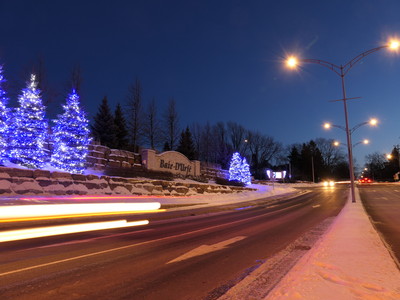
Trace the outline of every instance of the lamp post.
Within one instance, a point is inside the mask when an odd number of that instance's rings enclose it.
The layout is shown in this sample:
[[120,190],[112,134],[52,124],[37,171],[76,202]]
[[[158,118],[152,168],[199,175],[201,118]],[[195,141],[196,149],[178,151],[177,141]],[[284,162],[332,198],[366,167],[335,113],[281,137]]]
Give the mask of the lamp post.
[[345,118],[345,127],[347,142],[348,157],[349,163],[349,168],[351,187],[351,194],[352,202],[356,202],[355,195],[354,171],[353,166],[352,146],[351,137],[351,131],[349,127],[347,104],[347,100],[355,99],[353,98],[347,98],[346,94],[345,83],[345,77],[348,73],[352,67],[368,55],[383,49],[387,48],[394,51],[398,50],[400,43],[396,40],[391,40],[388,44],[368,50],[358,55],[345,64],[339,66],[335,64],[322,60],[314,59],[299,59],[294,56],[291,56],[286,59],[286,63],[288,67],[293,69],[297,67],[300,63],[311,63],[320,65],[325,67],[332,71],[340,77],[341,81],[342,99],[337,101],[343,101],[344,112]]

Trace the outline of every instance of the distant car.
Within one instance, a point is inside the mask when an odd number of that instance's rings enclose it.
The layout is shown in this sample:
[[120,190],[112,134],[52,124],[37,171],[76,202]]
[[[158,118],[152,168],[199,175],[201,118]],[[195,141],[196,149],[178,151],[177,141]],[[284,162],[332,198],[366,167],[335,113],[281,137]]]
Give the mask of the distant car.
[[327,181],[323,181],[323,186],[328,187],[333,187],[335,184],[335,182],[331,180],[325,180]]
[[365,178],[361,178],[357,181],[360,183],[372,183],[373,182],[372,179],[364,177]]

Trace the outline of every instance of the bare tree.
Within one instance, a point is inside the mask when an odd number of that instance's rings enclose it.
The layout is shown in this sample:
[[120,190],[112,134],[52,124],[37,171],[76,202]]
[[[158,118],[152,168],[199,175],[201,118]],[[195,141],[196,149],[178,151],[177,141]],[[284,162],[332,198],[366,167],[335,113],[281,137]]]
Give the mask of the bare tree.
[[228,122],[227,125],[227,133],[230,139],[230,143],[234,151],[237,151],[243,155],[246,155],[248,137],[247,136],[247,132],[245,128],[241,125],[238,124],[234,122]]
[[323,161],[325,167],[329,169],[332,169],[337,165],[345,160],[345,154],[344,154],[342,149],[336,146],[334,146],[334,139],[317,138],[315,141],[316,144],[321,153]]
[[265,168],[269,164],[270,164],[272,159],[276,157],[283,148],[282,145],[271,137],[263,135],[258,132],[249,131],[247,132],[248,140],[247,144],[248,144],[251,156],[251,164],[256,176],[263,176],[263,172]]
[[76,64],[72,69],[70,79],[68,83],[68,90],[73,89],[79,94],[81,93],[82,81],[83,81],[81,69],[79,64]]
[[170,149],[172,150],[176,149],[178,142],[180,133],[179,124],[179,120],[178,115],[176,109],[176,104],[175,99],[171,98],[168,104],[165,115],[164,116],[164,138]]
[[213,144],[213,136],[212,127],[207,121],[207,123],[203,128],[202,132],[201,132],[200,153],[201,154],[200,159],[201,161],[210,162],[214,162],[212,155],[214,149]]
[[41,91],[42,99],[43,99],[43,103],[47,108],[48,112],[52,110],[52,107],[48,107],[53,103],[55,103],[57,99],[60,95],[49,83],[47,75],[47,71],[44,58],[42,56],[38,56],[38,57],[32,66],[32,71],[28,73],[32,73],[36,75],[36,79],[38,83],[38,87]]
[[213,126],[212,132],[213,132],[214,154],[214,162],[220,164],[223,168],[227,168],[229,164],[231,154],[233,153],[232,149],[228,144],[227,138],[228,134],[224,123],[222,122],[218,122],[217,124]]
[[140,135],[143,127],[142,120],[142,87],[140,82],[137,78],[134,83],[130,86],[127,99],[128,113],[127,117],[131,142],[132,142],[133,151],[138,151],[139,147],[140,139]]
[[145,118],[143,126],[143,135],[146,140],[146,143],[151,147],[149,148],[154,149],[159,145],[160,141],[160,126],[159,121],[157,118],[157,109],[155,101],[154,97],[148,105],[147,110],[145,114]]
[[201,124],[197,123],[194,123],[190,126],[190,130],[192,134],[193,144],[194,142],[194,147],[199,159],[200,159],[201,153],[201,139],[202,135],[203,127]]

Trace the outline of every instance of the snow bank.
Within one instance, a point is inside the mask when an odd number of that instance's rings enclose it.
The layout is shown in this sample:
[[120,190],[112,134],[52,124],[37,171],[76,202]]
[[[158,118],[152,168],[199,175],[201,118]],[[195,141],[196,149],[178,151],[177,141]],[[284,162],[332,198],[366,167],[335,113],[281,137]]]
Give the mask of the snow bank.
[[283,299],[331,300],[344,299],[366,299],[370,300],[381,299],[400,299],[400,272],[376,231],[373,227],[364,209],[357,192],[357,202],[353,204],[349,201],[334,222],[331,228],[317,244],[298,263],[271,292],[266,299],[276,300]]

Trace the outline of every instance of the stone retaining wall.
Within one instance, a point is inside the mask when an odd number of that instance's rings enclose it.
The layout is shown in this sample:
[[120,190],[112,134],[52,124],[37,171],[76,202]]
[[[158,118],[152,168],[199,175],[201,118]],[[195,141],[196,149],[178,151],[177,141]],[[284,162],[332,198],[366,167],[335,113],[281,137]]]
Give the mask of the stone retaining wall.
[[108,147],[92,143],[94,144],[89,145],[88,148],[89,152],[86,160],[87,166],[93,169],[100,170],[104,170],[106,166],[115,167],[126,168],[130,168],[136,166],[141,166],[141,158],[140,154],[128,151],[108,148]]
[[224,186],[212,184],[191,183],[170,181],[143,179],[127,178],[105,176],[73,174],[61,172],[52,172],[45,170],[18,169],[14,168],[0,167],[0,195],[93,195],[159,195],[186,196],[198,194],[213,193],[233,193],[245,191],[251,191],[255,189],[230,186]]

